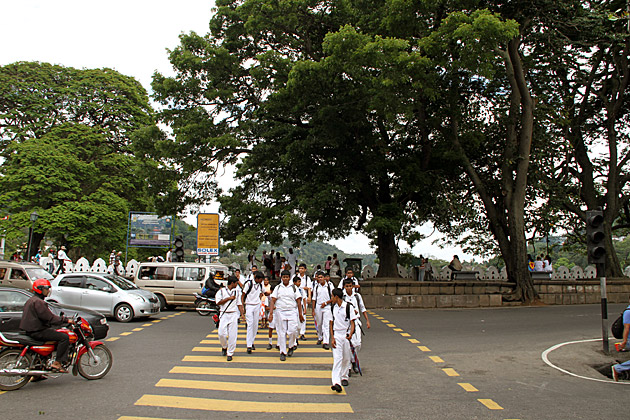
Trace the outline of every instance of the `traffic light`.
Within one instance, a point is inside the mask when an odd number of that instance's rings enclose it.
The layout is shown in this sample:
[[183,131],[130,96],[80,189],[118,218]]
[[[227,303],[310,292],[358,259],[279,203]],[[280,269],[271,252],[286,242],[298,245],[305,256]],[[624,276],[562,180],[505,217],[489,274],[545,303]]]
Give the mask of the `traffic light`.
[[184,262],[184,244],[182,236],[177,236],[175,239],[174,243],[175,251],[174,249],[175,257],[175,261],[180,262]]
[[606,252],[604,242],[605,237],[604,228],[604,221],[603,212],[600,210],[591,210],[586,212],[587,232],[587,244],[588,264],[605,264]]

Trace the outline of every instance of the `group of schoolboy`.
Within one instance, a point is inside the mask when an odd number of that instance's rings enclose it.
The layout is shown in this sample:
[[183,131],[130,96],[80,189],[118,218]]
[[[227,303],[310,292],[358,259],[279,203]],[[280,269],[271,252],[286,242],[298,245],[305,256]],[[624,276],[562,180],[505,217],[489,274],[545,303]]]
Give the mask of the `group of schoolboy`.
[[337,288],[331,283],[329,274],[319,271],[315,273],[315,281],[306,274],[306,264],[300,264],[297,273],[291,280],[291,274],[287,269],[281,272],[281,282],[272,291],[267,277],[254,266],[250,275],[243,283],[240,279],[240,272],[228,277],[227,286],[220,289],[215,298],[220,309],[218,334],[224,356],[231,362],[236,346],[239,318],[245,318],[247,329],[246,347],[248,355],[256,350],[254,340],[258,332],[260,320],[269,327],[269,344],[266,350],[272,350],[272,333],[275,328],[277,335],[277,348],[280,352],[280,360],[284,361],[293,355],[299,344],[299,340],[306,341],[306,312],[310,305],[318,337],[317,344],[326,349],[332,348],[333,360],[331,388],[337,392],[342,392],[342,386],[347,386],[349,377],[352,371],[358,373],[360,368],[354,356],[361,348],[362,323],[359,316],[363,314],[366,327],[370,329],[370,323],[362,297],[358,292],[360,286],[351,269],[346,269],[346,276],[340,280]]

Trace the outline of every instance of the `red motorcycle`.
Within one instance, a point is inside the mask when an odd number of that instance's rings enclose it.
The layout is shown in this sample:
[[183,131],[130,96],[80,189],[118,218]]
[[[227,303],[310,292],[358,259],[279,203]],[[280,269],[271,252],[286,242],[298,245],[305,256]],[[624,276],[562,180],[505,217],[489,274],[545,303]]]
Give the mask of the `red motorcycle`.
[[[27,384],[32,377],[56,378],[63,374],[52,369],[52,365],[55,360],[56,343],[46,343],[37,341],[22,333],[6,333],[0,333],[0,390],[7,391],[16,390]],[[68,362],[63,366],[75,376],[79,374],[89,380],[99,379],[105,376],[111,368],[113,359],[110,351],[101,341],[89,341],[93,334],[91,326],[85,319],[75,316],[74,323],[68,328],[61,328],[56,331],[69,335],[70,341]]]

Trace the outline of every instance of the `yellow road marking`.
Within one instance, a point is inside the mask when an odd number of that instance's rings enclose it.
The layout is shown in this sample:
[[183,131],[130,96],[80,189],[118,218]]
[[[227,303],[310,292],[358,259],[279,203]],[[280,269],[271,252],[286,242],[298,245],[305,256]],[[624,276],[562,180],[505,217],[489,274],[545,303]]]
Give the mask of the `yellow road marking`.
[[458,376],[460,376],[454,369],[450,368],[443,368],[442,370],[449,376],[453,377]]
[[[312,348],[305,348],[302,346],[300,346],[295,354],[310,353],[326,353],[330,354],[330,350],[326,350],[320,347]],[[221,351],[221,346],[213,347],[209,347],[197,346],[192,349],[193,352],[217,352]],[[235,354],[239,353],[246,354],[246,348],[236,350]],[[270,354],[266,351],[261,354],[265,355]]]
[[160,320],[154,320],[150,322],[154,323],[158,323],[162,321]]
[[151,323],[145,323],[147,324],[143,324],[142,327],[146,327],[154,325]]
[[479,403],[480,402],[489,409],[492,410],[503,410],[503,408],[491,399],[478,399]]
[[133,334],[133,332],[124,332],[119,335],[123,336],[127,336]]
[[[331,389],[329,385],[288,385],[261,383],[248,383],[246,384],[234,382],[206,381],[197,380],[161,379],[156,385],[156,387],[164,387],[190,389],[212,390],[217,391],[242,392],[268,393],[277,394],[297,394],[320,395],[326,395],[331,393]],[[341,394],[346,394],[343,390]]]
[[444,360],[438,356],[429,356],[429,357],[433,362],[438,363],[444,363]]
[[7,392],[8,391],[0,391],[0,395],[1,395]]
[[401,336],[406,337],[410,337],[410,334],[408,333],[401,333]]
[[136,328],[131,331],[135,332],[141,331],[144,329],[142,328]]
[[401,332],[404,330],[400,328],[394,328],[393,331],[400,332]]
[[[254,341],[254,345],[257,346],[263,346],[264,344],[264,348],[265,350],[268,343],[269,345],[268,339],[262,339],[262,338]],[[220,341],[217,339],[214,340],[203,340],[199,343],[202,344],[209,344],[220,345]],[[246,340],[244,339],[238,339],[236,344],[246,344]],[[273,341],[277,343],[277,339],[276,341],[275,337]],[[256,347],[261,351],[262,347],[260,348]],[[305,347],[309,344],[304,344]],[[302,344],[300,344],[300,349],[302,346]],[[314,342],[311,344],[315,345]]]
[[157,418],[151,417],[147,417],[129,416],[122,416],[117,419],[119,420],[177,420],[175,419]]
[[134,405],[162,407],[182,408],[199,410],[216,411],[243,412],[266,412],[289,413],[354,413],[349,403],[313,403],[281,402],[277,403],[271,402],[259,402],[228,400],[188,397],[179,397],[163,395],[143,395]]
[[334,358],[330,357],[287,357],[286,361],[280,361],[278,355],[273,355],[273,357],[270,356],[266,357],[241,357],[234,359],[234,362],[226,362],[226,358],[223,356],[185,356],[181,361],[188,362],[209,362],[244,363],[279,364],[332,364]]
[[431,351],[428,347],[424,346],[418,346],[418,350],[419,349],[424,352],[429,352]]
[[408,339],[410,343],[419,344],[420,342],[416,339]]
[[[305,334],[306,339],[317,339],[317,334]],[[208,335],[207,334],[206,338],[213,338],[217,339],[218,337],[218,333],[212,333]],[[241,333],[239,332],[237,336],[237,338],[246,338],[246,334],[245,332]],[[277,336],[275,332],[274,332],[272,336],[272,338],[276,337]],[[264,335],[266,338],[268,333],[268,332],[266,331]],[[264,334],[258,334],[261,336]]]
[[392,327],[392,328],[396,327],[396,325],[391,323],[387,324],[388,327]]
[[458,383],[458,385],[468,392],[478,392],[478,389],[469,383]]
[[107,339],[104,341],[111,342],[118,340],[121,337],[112,337]]
[[382,322],[385,323],[389,323],[389,321],[384,319],[382,319]]
[[192,374],[203,375],[229,375],[236,376],[259,377],[276,377],[299,378],[330,378],[330,371],[302,370],[265,369],[228,368],[206,367],[176,366],[168,373]]

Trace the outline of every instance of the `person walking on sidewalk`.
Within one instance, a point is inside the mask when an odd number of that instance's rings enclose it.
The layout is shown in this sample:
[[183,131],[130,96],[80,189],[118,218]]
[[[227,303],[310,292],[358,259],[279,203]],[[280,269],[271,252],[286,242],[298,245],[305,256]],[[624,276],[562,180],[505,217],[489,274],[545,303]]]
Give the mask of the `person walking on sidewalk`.
[[[280,360],[285,362],[287,355],[292,356],[296,346],[296,341],[298,333],[299,322],[303,322],[305,318],[302,309],[302,297],[301,293],[295,285],[290,283],[290,275],[289,271],[281,271],[281,277],[282,283],[277,285],[271,295],[269,322],[274,322],[277,333],[277,340],[280,351]],[[289,348],[287,352],[287,335],[289,340]]]
[[332,318],[331,303],[332,305],[332,291],[335,287],[327,280],[330,276],[320,271],[316,274],[317,282],[314,286],[313,293],[312,306],[313,316],[315,320],[318,338],[317,345],[323,345],[323,349],[329,349],[330,337],[329,323]]
[[[371,328],[370,322],[367,313],[362,297],[353,287],[352,280],[346,279],[344,282],[344,286],[343,297],[345,301],[352,304],[357,317],[355,321],[355,331],[351,341],[356,353],[360,351],[362,343],[362,324],[360,319],[362,313],[365,320],[367,329]],[[352,368],[355,373],[360,373],[353,353],[352,358]]]
[[331,342],[333,357],[333,364],[331,376],[332,384],[331,389],[339,393],[342,392],[342,386],[348,386],[349,371],[351,364],[351,356],[350,341],[355,331],[355,321],[357,316],[351,305],[343,300],[343,292],[339,289],[333,289],[333,312],[332,319],[329,323],[329,327],[331,336]]
[[240,297],[240,292],[237,286],[238,283],[236,277],[230,275],[227,280],[227,286],[220,289],[217,293],[215,297],[217,304],[220,308],[219,325],[218,334],[222,349],[222,355],[227,356],[227,361],[231,361],[235,350],[238,332],[238,324],[239,316],[242,316],[244,312]]

